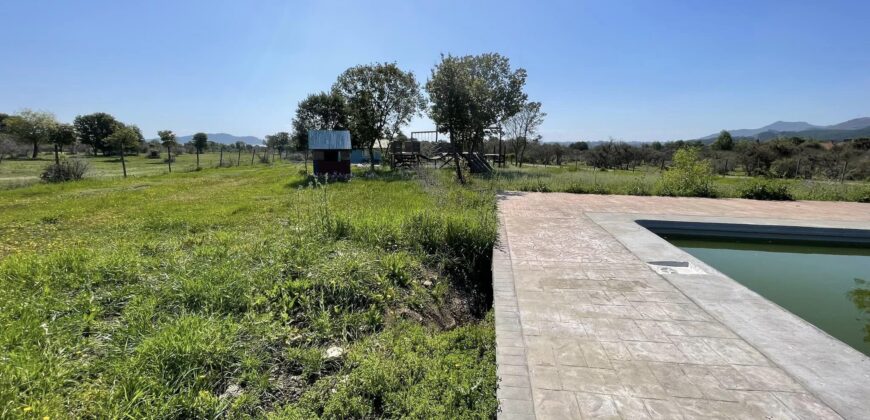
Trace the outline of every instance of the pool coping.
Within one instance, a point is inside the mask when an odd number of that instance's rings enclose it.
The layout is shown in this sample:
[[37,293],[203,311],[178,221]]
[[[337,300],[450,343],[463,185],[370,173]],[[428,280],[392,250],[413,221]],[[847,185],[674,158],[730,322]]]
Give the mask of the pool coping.
[[703,274],[658,273],[698,305],[791,375],[815,395],[845,418],[863,418],[870,407],[870,358],[720,272],[707,264],[673,245],[638,223],[639,220],[668,222],[754,225],[805,228],[846,229],[870,229],[870,222],[816,221],[772,218],[695,216],[627,213],[605,213],[589,212],[585,215],[610,234],[632,253],[645,262],[664,260],[687,262],[701,270]]

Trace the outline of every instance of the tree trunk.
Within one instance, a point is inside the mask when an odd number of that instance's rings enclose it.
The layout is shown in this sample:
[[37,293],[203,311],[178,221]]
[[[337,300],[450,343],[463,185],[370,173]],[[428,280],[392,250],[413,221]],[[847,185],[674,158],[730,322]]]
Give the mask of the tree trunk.
[[200,152],[198,148],[196,151],[196,165],[197,169],[200,169],[200,161],[199,156]]
[[373,148],[374,144],[372,143],[368,146],[370,165],[371,171],[374,172],[375,170],[374,158],[373,153]]
[[526,147],[524,146],[520,148],[520,151],[517,157],[519,164],[518,162],[518,167],[522,168],[524,157],[524,152]]
[[222,167],[223,167],[223,156],[224,148],[225,147],[221,146],[220,153],[220,161],[219,166]]
[[59,165],[59,156],[58,145],[56,144],[54,144],[54,149],[55,163],[58,167]]
[[172,159],[171,150],[170,146],[167,146],[168,159],[167,160],[168,165],[169,169],[169,173],[173,172],[172,171],[171,165]]
[[465,180],[462,173],[461,169],[460,160],[460,155],[461,151],[458,145],[455,141],[454,133],[450,130],[450,141],[452,145],[455,164],[457,179],[460,184],[465,184]]
[[256,150],[255,147],[252,147],[251,163],[252,167],[254,165],[255,153]]
[[121,157],[122,169],[124,178],[128,177],[127,176],[125,162],[125,157],[123,148],[122,146],[120,151]]
[[32,159],[36,159],[38,155],[38,142],[34,142],[33,145]]

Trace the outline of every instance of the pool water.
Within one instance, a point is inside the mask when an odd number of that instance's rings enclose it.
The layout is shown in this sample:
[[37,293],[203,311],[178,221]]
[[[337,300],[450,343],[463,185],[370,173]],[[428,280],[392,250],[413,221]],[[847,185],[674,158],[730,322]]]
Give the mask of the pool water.
[[807,245],[792,243],[750,242],[716,239],[705,239],[663,236],[668,241],[749,288],[818,327],[837,339],[870,356],[870,248]]

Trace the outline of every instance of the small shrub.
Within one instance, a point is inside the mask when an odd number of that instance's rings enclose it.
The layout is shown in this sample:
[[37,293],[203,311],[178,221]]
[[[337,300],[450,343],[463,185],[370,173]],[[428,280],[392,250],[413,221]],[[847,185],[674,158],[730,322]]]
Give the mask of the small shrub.
[[259,162],[264,164],[268,164],[270,163],[270,159],[268,154],[264,154],[264,155],[259,156]]
[[150,150],[148,153],[147,158],[150,159],[159,159],[160,157],[160,152],[157,150]]
[[637,177],[631,182],[627,191],[628,195],[641,196],[647,196],[651,195],[651,191],[649,185],[645,181],[644,177]]
[[591,187],[588,191],[589,194],[593,194],[606,195],[611,193],[611,191],[603,184],[597,181],[591,186]]
[[739,198],[759,200],[767,200],[790,201],[795,200],[788,187],[785,183],[769,180],[759,179],[755,179],[743,185],[738,191]]
[[668,196],[703,197],[711,197],[715,195],[712,186],[713,177],[710,161],[700,159],[697,150],[693,148],[684,148],[677,151],[673,157],[673,166],[663,174],[657,186],[658,194]]
[[46,182],[62,182],[76,180],[81,180],[89,169],[89,164],[85,161],[77,159],[61,161],[59,164],[52,164],[46,167],[40,176],[41,179]]

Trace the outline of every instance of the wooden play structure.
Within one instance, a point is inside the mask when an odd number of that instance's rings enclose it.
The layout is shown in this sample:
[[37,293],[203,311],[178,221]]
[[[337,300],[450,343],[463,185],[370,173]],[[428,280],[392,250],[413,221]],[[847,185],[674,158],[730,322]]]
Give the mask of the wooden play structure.
[[[487,131],[491,134],[498,134],[499,139],[496,153],[486,154],[475,152],[469,152],[455,153],[453,144],[449,142],[448,136],[436,130],[426,131],[416,131],[411,133],[411,139],[406,141],[395,141],[390,144],[390,163],[393,168],[414,167],[428,162],[440,168],[450,164],[457,156],[467,163],[472,173],[489,173],[493,171],[493,164],[501,167],[505,165],[505,148],[501,136],[501,129],[497,127],[492,127]],[[433,148],[429,156],[421,154],[421,141],[433,142]]]

